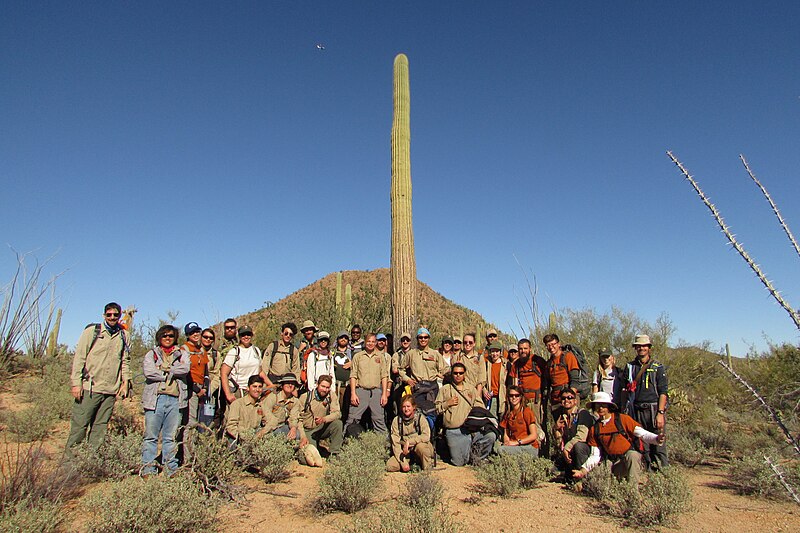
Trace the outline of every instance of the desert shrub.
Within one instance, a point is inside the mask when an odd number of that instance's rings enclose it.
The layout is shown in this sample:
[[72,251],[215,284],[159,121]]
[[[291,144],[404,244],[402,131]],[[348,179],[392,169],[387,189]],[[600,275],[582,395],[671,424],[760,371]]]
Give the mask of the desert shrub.
[[213,530],[216,507],[216,500],[207,497],[201,493],[196,483],[184,476],[178,475],[172,477],[150,476],[146,478],[130,477],[110,484],[99,491],[86,497],[83,502],[83,512],[88,516],[87,531],[94,533],[115,533],[119,531],[157,531],[167,533],[171,532],[198,531],[208,528]]
[[53,531],[59,528],[63,518],[60,509],[61,502],[72,494],[76,486],[76,478],[64,470],[48,468],[46,455],[40,443],[24,447],[19,444],[14,451],[10,446],[0,458],[0,531]]
[[283,435],[270,434],[257,438],[252,434],[243,435],[243,441],[237,449],[237,459],[244,467],[252,469],[267,483],[274,483],[288,478],[290,474],[289,466],[295,455],[293,444]]
[[521,481],[522,473],[519,461],[513,455],[501,454],[502,455],[493,456],[474,469],[477,478],[480,491],[486,494],[507,498],[521,491]]
[[44,439],[49,435],[57,419],[51,412],[45,410],[44,406],[34,405],[17,411],[7,411],[2,414],[2,421],[6,426],[8,431],[12,433],[18,442],[32,442]]
[[142,422],[143,418],[139,416],[138,405],[136,409],[132,407],[133,403],[126,401],[115,401],[114,411],[108,426],[108,434],[117,435],[144,434]]
[[[726,483],[739,494],[748,495],[753,495],[765,498],[784,500],[790,497],[772,469],[761,456],[746,456],[741,458],[733,459],[728,468]],[[797,469],[784,469],[785,477],[788,483],[796,487],[800,484],[800,476]],[[772,453],[771,457],[776,457],[777,453]]]
[[84,477],[95,480],[110,479],[120,479],[138,472],[141,466],[142,448],[142,435],[137,433],[122,435],[108,433],[102,445],[96,450],[86,441],[72,448],[71,464]]
[[196,431],[192,443],[192,455],[187,465],[187,470],[201,485],[204,491],[208,494],[217,493],[234,500],[238,492],[233,483],[240,469],[236,461],[237,451],[231,450],[226,439],[219,439],[211,432],[200,432],[195,429],[187,431]]
[[681,428],[676,431],[671,433],[669,437],[669,457],[671,461],[682,465],[691,468],[704,463],[707,459],[715,454],[715,448],[705,445],[700,438]]
[[509,497],[525,489],[535,488],[550,478],[552,467],[552,462],[544,458],[536,458],[527,454],[502,454],[492,457],[487,461],[476,467],[475,471],[480,491],[486,494],[503,497]]
[[597,499],[600,507],[604,512],[622,520],[624,524],[642,527],[673,525],[678,515],[691,508],[692,493],[688,482],[677,467],[668,467],[659,472],[648,475],[638,487],[627,481],[618,481],[613,475],[607,465],[603,464],[594,469],[583,482],[583,493]]
[[367,432],[355,439],[348,440],[340,454],[330,460],[319,483],[320,487],[313,505],[318,511],[327,512],[338,510],[350,513],[363,509],[369,504],[370,498],[379,488],[385,467],[385,457],[387,456],[385,436]]
[[400,531],[435,533],[448,533],[459,530],[443,502],[444,488],[440,480],[427,471],[417,474],[412,474],[407,480],[404,489],[397,502],[387,508],[378,509],[355,518],[353,526],[344,530],[354,533],[394,533]]

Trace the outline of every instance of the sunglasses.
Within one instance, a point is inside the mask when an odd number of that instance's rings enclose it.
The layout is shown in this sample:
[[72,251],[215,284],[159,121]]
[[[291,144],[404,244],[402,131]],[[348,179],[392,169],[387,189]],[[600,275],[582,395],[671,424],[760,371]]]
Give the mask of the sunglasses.
[[518,398],[522,396],[519,394],[508,394],[509,398]]
[[282,335],[287,336],[293,337],[296,334],[290,331],[286,331],[282,333],[284,334]]
[[107,313],[109,312],[105,313],[105,316],[111,318],[115,317],[119,317],[120,315],[120,313]]
[[175,338],[175,335],[170,333],[162,335],[162,338]]
[[455,371],[451,373],[454,375],[462,375],[466,373],[463,371],[455,372]]
[[224,329],[236,329],[236,328],[235,324],[234,326],[226,326],[228,325],[224,326]]
[[214,340],[215,337],[210,335],[203,335],[202,338],[208,340]]
[[491,334],[487,335],[487,338],[496,338],[497,336],[497,334]]
[[427,336],[417,336],[417,339],[420,340],[424,339],[428,339],[431,337]]
[[462,344],[469,345],[473,345],[475,344],[474,341],[464,341],[464,343]]
[[574,400],[575,398],[575,396],[562,396],[561,399],[562,401],[567,400]]

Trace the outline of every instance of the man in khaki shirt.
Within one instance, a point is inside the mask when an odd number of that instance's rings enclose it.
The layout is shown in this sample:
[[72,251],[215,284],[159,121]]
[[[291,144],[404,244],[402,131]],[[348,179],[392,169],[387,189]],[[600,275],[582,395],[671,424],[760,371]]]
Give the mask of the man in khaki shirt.
[[295,390],[299,384],[293,373],[288,373],[276,379],[280,389],[276,392],[267,396],[262,402],[264,415],[264,426],[259,434],[273,433],[287,435],[287,440],[299,440],[302,448],[308,442],[299,426],[299,422],[301,407],[299,400],[295,395]]
[[293,345],[292,340],[297,332],[297,326],[292,322],[288,322],[282,325],[280,339],[272,342],[264,351],[261,369],[267,377],[267,387],[273,386],[278,378],[288,373],[294,374],[295,378],[299,380],[301,371],[300,360],[300,354],[298,348]]
[[322,375],[317,378],[317,385],[315,389],[300,396],[299,403],[301,407],[300,418],[300,431],[319,448],[319,441],[328,439],[330,455],[335,455],[340,452],[343,441],[343,425],[338,400],[332,389],[333,378],[329,375]]
[[351,406],[346,426],[347,431],[354,424],[358,424],[367,409],[369,408],[374,429],[379,432],[385,433],[387,431],[383,410],[388,400],[389,392],[389,365],[387,359],[376,348],[376,338],[375,334],[369,334],[365,340],[365,350],[355,354],[353,358],[350,378],[351,396]]
[[417,348],[409,350],[400,365],[399,371],[401,380],[411,387],[413,397],[418,407],[425,415],[432,430],[433,429],[436,417],[434,401],[439,390],[439,385],[437,380],[441,380],[447,370],[443,357],[438,351],[430,347],[430,334],[428,328],[420,327],[417,332]]
[[486,380],[486,373],[485,360],[475,349],[475,334],[468,333],[463,336],[465,342],[463,351],[456,355],[453,355],[453,363],[460,362],[464,364],[466,369],[465,384],[469,387],[477,389],[480,398],[483,396],[483,390]]
[[462,466],[468,463],[473,455],[483,460],[491,453],[496,436],[492,431],[485,434],[478,432],[469,433],[461,428],[473,407],[484,407],[482,399],[478,394],[477,389],[469,387],[465,383],[466,366],[462,363],[453,363],[451,371],[453,382],[445,385],[440,389],[436,399],[436,412],[442,414],[446,440],[450,453],[451,461],[454,466]]
[[250,377],[248,381],[247,395],[236,399],[229,407],[227,415],[227,421],[225,427],[226,434],[231,441],[239,440],[243,433],[261,428],[264,419],[261,401],[261,397],[264,385],[264,379],[257,374]]

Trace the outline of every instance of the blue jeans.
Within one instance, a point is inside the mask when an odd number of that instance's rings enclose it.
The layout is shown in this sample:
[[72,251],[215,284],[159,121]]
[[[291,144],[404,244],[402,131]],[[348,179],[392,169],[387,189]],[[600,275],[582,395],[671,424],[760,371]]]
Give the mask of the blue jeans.
[[469,462],[472,452],[477,458],[484,459],[491,453],[496,436],[492,431],[484,435],[479,432],[471,433],[465,433],[459,428],[455,429],[446,429],[445,435],[448,447],[451,457],[451,461],[454,466],[464,466]]
[[145,431],[142,452],[143,474],[152,474],[157,472],[156,461],[159,435],[161,435],[162,443],[162,463],[168,473],[174,472],[178,467],[176,435],[181,422],[182,415],[178,405],[178,397],[160,394],[157,398],[156,410],[145,410]]

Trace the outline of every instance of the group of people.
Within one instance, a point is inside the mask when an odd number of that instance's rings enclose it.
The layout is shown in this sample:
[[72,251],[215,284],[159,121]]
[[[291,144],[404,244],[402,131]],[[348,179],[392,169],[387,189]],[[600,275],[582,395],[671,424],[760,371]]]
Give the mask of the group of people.
[[[230,318],[223,322],[223,337],[218,343],[214,330],[191,322],[183,327],[185,342],[179,343],[180,329],[168,324],[156,330],[155,345],[143,359],[145,432],[142,453],[142,475],[176,471],[185,455],[191,454],[193,429],[216,432],[233,446],[274,433],[294,441],[301,464],[324,466],[324,457],[339,454],[345,438],[367,430],[386,433],[391,455],[386,464],[387,471],[409,471],[414,463],[426,470],[440,457],[457,466],[479,461],[494,453],[544,455],[553,458],[568,482],[577,482],[604,459],[618,477],[637,480],[642,468],[657,469],[668,465],[664,432],[668,401],[666,368],[651,356],[652,343],[647,335],[637,335],[633,342],[637,358],[619,368],[611,351],[601,349],[593,375],[582,352],[549,333],[542,340],[548,359],[536,354],[528,338],[504,347],[495,330],[487,331],[485,346],[480,350],[474,333],[444,338],[439,350],[430,346],[431,334],[425,327],[401,334],[395,350],[390,335],[363,332],[359,324],[333,338],[308,319],[299,329],[290,321],[281,326],[278,338],[261,350],[254,343],[253,329]],[[96,448],[102,444],[116,397],[131,394],[130,354],[125,330],[120,323],[121,306],[112,302],[105,306],[102,323],[88,325],[77,343],[71,378],[74,404],[67,450],[86,439]],[[591,394],[585,409],[580,402]]]

